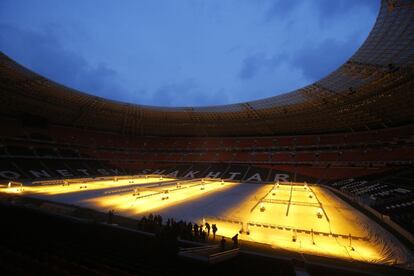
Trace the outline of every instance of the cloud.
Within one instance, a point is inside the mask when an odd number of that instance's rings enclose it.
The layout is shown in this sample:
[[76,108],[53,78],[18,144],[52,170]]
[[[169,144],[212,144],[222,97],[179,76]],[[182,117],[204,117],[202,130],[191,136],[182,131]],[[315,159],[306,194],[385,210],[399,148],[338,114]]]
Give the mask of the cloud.
[[243,80],[248,80],[252,79],[263,70],[268,71],[273,69],[279,64],[280,56],[268,57],[263,53],[258,53],[245,57],[242,63],[242,67],[238,74],[239,78]]
[[18,28],[10,25],[0,24],[0,49],[17,61],[37,73],[59,83],[84,92],[119,101],[136,102],[143,104],[166,106],[212,105],[218,102],[228,102],[228,97],[222,88],[209,90],[201,86],[192,78],[185,78],[179,81],[169,83],[150,89],[139,87],[135,89],[135,93],[129,93],[120,83],[120,77],[117,71],[103,63],[95,65],[88,63],[86,59],[76,52],[64,48],[58,35],[60,27],[54,26],[42,32]]
[[0,49],[20,63],[39,74],[59,83],[84,92],[119,101],[136,102],[143,104],[165,106],[194,106],[212,105],[218,102],[228,102],[228,97],[223,88],[213,88],[209,90],[205,87],[199,85],[195,79],[187,78],[148,89],[141,87],[136,88],[134,92],[128,92],[121,84],[120,77],[117,71],[103,63],[95,65],[88,63],[86,59],[76,52],[65,49],[58,35],[60,31],[58,26],[53,26],[42,32],[18,28],[10,25],[0,24]]
[[335,70],[349,58],[354,53],[358,38],[359,37],[355,36],[345,42],[330,38],[326,39],[319,43],[312,41],[304,41],[303,46],[291,53],[286,53],[268,56],[263,53],[258,53],[245,57],[238,75],[239,79],[244,83],[243,87],[251,87],[248,89],[256,89],[258,94],[266,94],[264,91],[260,92],[262,88],[270,89],[275,88],[292,90],[298,88],[302,85],[308,84],[316,81],[324,77]]
[[247,57],[243,60],[243,62],[242,68],[239,73],[239,77],[244,80],[248,79],[252,79],[258,72],[263,65],[263,59],[262,55],[255,55]]
[[288,15],[295,11],[295,10],[302,2],[302,0],[291,0],[287,1],[283,0],[277,0],[279,1],[274,1],[266,11],[265,14],[265,19],[267,20],[271,20],[282,16],[286,18]]
[[140,95],[141,103],[159,106],[203,106],[216,104],[218,102],[228,102],[228,98],[227,94],[223,89],[213,90],[207,90],[205,86],[198,84],[196,80],[192,78],[188,78],[183,80],[165,84],[154,90],[142,90],[137,91]]
[[297,11],[298,11],[301,6],[306,4],[310,6],[306,10],[307,14],[301,15],[307,17],[316,11],[317,18],[321,26],[326,26],[339,15],[347,14],[354,10],[358,10],[362,8],[366,8],[373,13],[377,12],[381,1],[371,0],[334,0],[336,1],[328,0],[308,1],[302,0],[278,0],[269,5],[269,7],[266,11],[265,16],[266,21],[282,17],[287,18]]
[[336,1],[328,0],[320,0],[315,2],[316,6],[316,10],[319,15],[319,22],[323,28],[329,25],[331,21],[336,19],[336,17],[341,15],[348,14],[353,11],[357,11],[362,8],[367,8],[371,13],[375,13],[379,10],[379,6],[381,1],[365,0],[334,0]]
[[339,14],[343,14],[351,10],[356,9],[362,7],[367,7],[373,11],[378,9],[380,1],[367,0],[334,0],[336,1],[328,0],[320,0],[315,2],[317,9],[323,17],[332,18]]
[[[96,3],[86,4],[76,1],[70,4],[56,4],[54,0],[40,6],[36,1],[24,1],[0,0],[0,49],[25,66],[55,81],[85,92],[116,100],[152,105],[181,106],[223,104],[262,98],[300,87],[329,73],[346,60],[366,35],[366,29],[376,17],[367,8],[377,7],[379,0],[327,0],[309,1],[301,0],[219,1],[193,1],[167,5],[162,9],[154,2],[128,1],[123,7],[106,4],[96,11]],[[174,13],[167,12],[174,7]]]
[[305,76],[315,81],[325,76],[335,70],[340,65],[344,63],[354,52],[355,42],[354,43],[355,38],[343,42],[333,39],[327,39],[317,45],[312,46],[312,44],[308,43],[301,49],[297,51],[291,61],[293,65],[301,69]]
[[23,64],[32,70],[52,80],[70,87],[91,93],[99,93],[100,96],[119,100],[128,97],[127,93],[119,83],[117,72],[103,63],[95,65],[88,63],[86,59],[79,54],[73,51],[65,49],[57,33],[62,32],[57,25],[46,27],[42,32],[31,30],[18,28],[10,25],[0,24],[0,49],[17,61]]

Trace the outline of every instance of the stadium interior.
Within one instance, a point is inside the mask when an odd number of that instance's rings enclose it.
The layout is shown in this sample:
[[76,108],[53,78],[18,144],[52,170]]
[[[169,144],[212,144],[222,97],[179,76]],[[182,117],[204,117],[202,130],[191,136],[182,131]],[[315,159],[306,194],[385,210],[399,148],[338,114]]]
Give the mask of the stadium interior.
[[[410,274],[414,268],[414,148],[414,2],[405,0],[389,1],[383,0],[375,25],[360,49],[344,64],[329,75],[313,84],[282,95],[255,101],[228,105],[204,107],[163,107],[138,105],[107,100],[65,87],[22,67],[5,54],[0,52],[0,121],[2,128],[0,135],[0,183],[5,188],[0,193],[0,210],[4,223],[0,230],[4,238],[0,243],[0,269],[5,275],[24,274],[23,267],[31,269],[35,275],[55,274],[74,275],[129,275],[188,274],[201,269],[200,274],[216,274],[271,273],[275,275],[294,275],[303,270],[310,275],[373,275]],[[136,229],[137,212],[129,216],[115,207],[114,223],[107,223],[109,206],[99,208],[92,205],[70,204],[51,194],[46,197],[26,196],[4,191],[12,186],[29,192],[32,187],[73,183],[87,183],[92,193],[93,181],[103,180],[120,181],[147,176],[145,184],[172,181],[178,190],[186,181],[223,180],[228,185],[291,185],[296,184],[322,187],[369,218],[404,245],[409,255],[404,262],[368,262],[356,258],[352,261],[326,257],[304,251],[299,255],[288,252],[273,254],[270,248],[262,249],[251,241],[242,244],[237,256],[214,265],[204,265],[178,257],[175,248],[192,248],[200,245],[182,237],[172,245],[169,239],[157,239],[152,230]],[[218,186],[214,194],[226,189]],[[148,182],[148,176],[153,177],[155,182]],[[171,246],[173,252],[162,249]],[[267,235],[261,242],[266,243]]]

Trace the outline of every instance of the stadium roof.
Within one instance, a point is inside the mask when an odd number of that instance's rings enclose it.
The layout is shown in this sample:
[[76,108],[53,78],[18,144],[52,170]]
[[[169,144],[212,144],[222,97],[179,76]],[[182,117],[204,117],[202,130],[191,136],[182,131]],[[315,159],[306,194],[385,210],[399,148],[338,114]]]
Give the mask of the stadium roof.
[[265,99],[236,104],[204,107],[170,107],[148,106],[117,102],[94,96],[62,86],[22,67],[0,52],[0,112],[3,116],[17,118],[35,118],[51,124],[70,126],[141,136],[259,136],[344,132],[375,129],[414,123],[414,1],[410,0],[389,1],[383,0],[375,25],[364,43],[356,53],[343,65],[326,77],[310,85],[288,93]]

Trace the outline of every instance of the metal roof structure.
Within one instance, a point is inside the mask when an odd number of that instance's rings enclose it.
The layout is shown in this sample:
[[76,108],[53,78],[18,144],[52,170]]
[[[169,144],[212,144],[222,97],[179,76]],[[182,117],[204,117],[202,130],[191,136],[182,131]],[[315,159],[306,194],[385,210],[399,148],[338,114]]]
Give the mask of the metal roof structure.
[[0,52],[0,110],[1,116],[20,118],[27,117],[39,118],[51,124],[100,130],[136,136],[265,136],[359,131],[405,125],[414,123],[414,0],[382,0],[380,11],[375,24],[368,37],[361,47],[348,61],[326,77],[310,85],[285,94],[255,101],[226,105],[202,107],[165,107],[138,105],[113,101],[90,95],[60,85],[24,68]]

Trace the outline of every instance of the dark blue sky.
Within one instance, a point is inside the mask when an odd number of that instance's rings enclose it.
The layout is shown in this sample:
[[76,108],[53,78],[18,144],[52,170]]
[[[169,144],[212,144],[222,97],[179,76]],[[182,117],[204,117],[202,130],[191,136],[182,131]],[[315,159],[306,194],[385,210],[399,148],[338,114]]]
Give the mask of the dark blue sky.
[[115,100],[152,105],[182,106],[224,104],[263,98],[290,91],[311,83],[326,75],[347,60],[358,48],[367,36],[375,21],[379,8],[380,0],[142,0],[138,1],[130,0],[117,1],[101,0],[0,0],[0,50],[34,71],[67,86],[92,94]]

